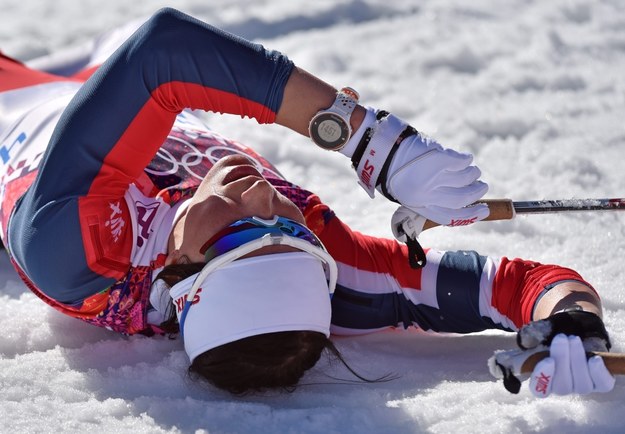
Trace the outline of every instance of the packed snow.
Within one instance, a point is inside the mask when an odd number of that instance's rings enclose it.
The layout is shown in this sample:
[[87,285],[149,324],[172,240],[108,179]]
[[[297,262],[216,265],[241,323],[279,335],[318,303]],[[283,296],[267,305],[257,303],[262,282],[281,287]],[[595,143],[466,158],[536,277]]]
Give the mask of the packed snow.
[[[625,195],[625,173],[618,168],[625,155],[625,2],[619,0],[475,1],[429,0],[319,0],[311,3],[282,0],[179,0],[172,5],[190,14],[284,52],[299,65],[337,86],[353,86],[367,105],[391,110],[446,146],[473,153],[490,189],[487,197],[521,200],[619,197]],[[292,394],[274,393],[237,398],[190,380],[186,371],[188,362],[180,341],[164,338],[124,337],[61,315],[37,299],[18,279],[4,251],[0,257],[0,432],[185,432],[402,433],[623,432],[625,379],[619,377],[615,389],[609,394],[533,399],[525,384],[519,396],[510,394],[488,374],[486,362],[494,350],[515,347],[514,334],[487,332],[468,336],[432,334],[410,330],[334,340],[348,361],[359,372],[371,378],[393,373],[397,380],[375,384],[347,383],[335,379],[354,379],[339,364],[323,361],[304,378],[302,387]],[[474,249],[486,254],[524,257],[573,267],[596,286],[603,298],[606,322],[616,351],[625,351],[625,325],[624,214],[610,211],[521,216],[507,222],[485,222],[462,228],[435,228],[421,235],[423,244],[443,249]],[[248,120],[210,115],[207,120],[220,132],[255,147],[277,165],[292,180],[320,194],[344,220],[361,231],[390,237],[389,220],[395,206],[382,198],[371,200],[357,185],[348,160],[341,155],[322,152],[305,139],[277,126],[260,126]],[[0,0],[0,50],[23,60],[32,60],[63,47],[83,44],[102,31],[154,12],[165,1],[89,0],[24,1]]]

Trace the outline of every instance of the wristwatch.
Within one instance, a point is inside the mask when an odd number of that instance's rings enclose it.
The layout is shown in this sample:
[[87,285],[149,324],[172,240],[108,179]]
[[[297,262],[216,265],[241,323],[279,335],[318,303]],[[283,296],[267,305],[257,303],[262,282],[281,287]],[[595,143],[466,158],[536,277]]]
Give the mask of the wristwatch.
[[309,126],[309,133],[310,137],[314,143],[324,149],[328,150],[337,151],[343,148],[351,136],[352,132],[350,120],[353,111],[358,104],[359,94],[353,88],[345,87],[338,92],[335,100],[332,106],[327,109],[319,111],[311,120]]

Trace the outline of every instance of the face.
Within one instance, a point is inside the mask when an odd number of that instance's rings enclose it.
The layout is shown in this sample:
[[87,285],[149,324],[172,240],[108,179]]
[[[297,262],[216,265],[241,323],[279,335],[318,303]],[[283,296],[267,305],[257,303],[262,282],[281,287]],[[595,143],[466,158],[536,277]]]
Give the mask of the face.
[[[175,223],[169,238],[167,265],[178,263],[204,262],[204,255],[200,253],[200,248],[217,232],[228,225],[242,218],[254,216],[269,219],[275,215],[284,216],[305,225],[305,220],[298,208],[261,176],[251,160],[242,155],[231,155],[220,160],[211,168],[203,180],[185,212]],[[253,254],[277,253],[292,250],[287,246],[270,246],[259,250]]]

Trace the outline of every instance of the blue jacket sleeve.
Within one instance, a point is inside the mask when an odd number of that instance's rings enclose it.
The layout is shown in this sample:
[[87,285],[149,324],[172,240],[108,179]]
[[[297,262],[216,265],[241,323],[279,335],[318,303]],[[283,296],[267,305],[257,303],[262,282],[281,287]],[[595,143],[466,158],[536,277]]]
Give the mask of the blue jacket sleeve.
[[84,85],[66,109],[55,130],[41,164],[37,178],[16,207],[9,226],[9,237],[12,253],[32,281],[46,294],[60,301],[70,302],[101,291],[125,275],[130,265],[133,237],[128,225],[113,239],[106,223],[110,219],[112,206],[125,206],[123,198],[128,186],[139,177],[169,133],[177,114],[185,108],[200,109],[255,118],[260,124],[273,122],[282,101],[284,88],[293,66],[291,61],[281,54],[222,31],[173,9],[162,9],[143,25],[114,53]]

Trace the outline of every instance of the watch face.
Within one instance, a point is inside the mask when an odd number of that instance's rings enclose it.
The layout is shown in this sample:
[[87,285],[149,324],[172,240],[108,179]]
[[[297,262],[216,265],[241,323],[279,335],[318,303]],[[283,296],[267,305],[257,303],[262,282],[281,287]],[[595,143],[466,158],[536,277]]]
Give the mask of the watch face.
[[342,148],[349,138],[349,129],[345,121],[338,115],[331,113],[321,113],[312,120],[310,127],[310,135],[312,140],[320,147],[331,150],[336,150]]

